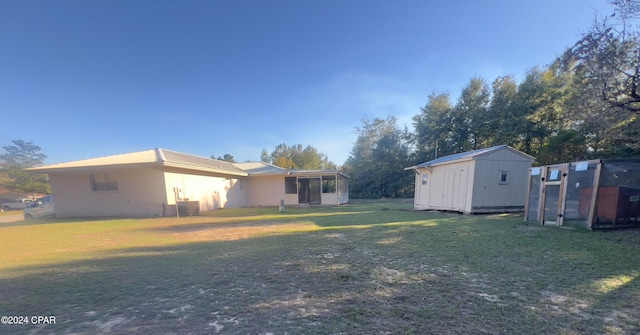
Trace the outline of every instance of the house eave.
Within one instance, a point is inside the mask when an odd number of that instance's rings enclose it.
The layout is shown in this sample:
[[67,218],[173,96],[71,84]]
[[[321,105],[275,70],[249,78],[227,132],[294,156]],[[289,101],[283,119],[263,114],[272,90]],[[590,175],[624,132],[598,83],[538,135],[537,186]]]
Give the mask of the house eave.
[[182,164],[178,164],[169,162],[155,162],[153,163],[138,163],[124,164],[102,165],[81,166],[73,167],[63,167],[55,168],[43,166],[44,167],[35,167],[26,169],[26,171],[33,173],[41,173],[45,174],[54,173],[62,173],[91,172],[109,170],[133,168],[150,168],[161,169],[168,168],[185,171],[190,171],[202,173],[210,173],[219,175],[223,175],[245,177],[249,175],[246,171],[231,171],[223,169],[213,168],[199,167]]
[[40,173],[44,174],[55,173],[63,173],[86,172],[99,171],[103,170],[116,169],[121,169],[143,167],[153,166],[158,164],[148,163],[132,163],[128,164],[123,164],[101,165],[76,166],[74,167],[49,167],[45,166],[28,168],[24,170],[31,173]]

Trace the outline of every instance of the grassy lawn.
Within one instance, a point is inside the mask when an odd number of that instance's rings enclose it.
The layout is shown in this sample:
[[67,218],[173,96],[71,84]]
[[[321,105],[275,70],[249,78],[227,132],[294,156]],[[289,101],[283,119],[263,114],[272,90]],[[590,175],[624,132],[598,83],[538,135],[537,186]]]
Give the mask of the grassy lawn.
[[640,230],[593,231],[572,230],[524,224],[521,217],[504,215],[474,216],[410,211],[411,204],[399,202],[388,203],[369,201],[338,207],[288,208],[281,214],[274,208],[229,209],[205,213],[201,217],[177,218],[94,220],[52,220],[0,224],[0,315],[56,316],[56,325],[0,325],[1,334],[94,334],[99,333],[146,334],[640,334]]
[[20,214],[21,216],[23,212],[20,210],[3,210],[5,211],[0,211],[0,216],[10,216]]

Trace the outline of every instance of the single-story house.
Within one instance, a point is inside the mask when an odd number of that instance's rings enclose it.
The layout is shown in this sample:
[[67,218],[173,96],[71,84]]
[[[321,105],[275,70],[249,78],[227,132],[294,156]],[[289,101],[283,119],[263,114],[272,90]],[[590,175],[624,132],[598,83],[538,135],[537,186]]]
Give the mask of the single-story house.
[[423,210],[433,210],[456,211],[469,214],[496,212],[510,212],[523,211],[527,193],[528,170],[535,158],[506,145],[501,145],[442,157],[418,165],[404,168],[415,172],[415,182],[414,209]]
[[286,205],[339,205],[349,201],[347,176],[338,170],[327,170],[317,171],[285,169],[262,162],[236,164],[163,149],[143,151],[29,168],[31,172],[48,174],[52,190],[55,195],[55,211],[57,217],[84,217],[107,216],[136,217],[171,216],[185,212],[194,213],[222,208],[232,208],[258,206],[279,206],[282,199]]

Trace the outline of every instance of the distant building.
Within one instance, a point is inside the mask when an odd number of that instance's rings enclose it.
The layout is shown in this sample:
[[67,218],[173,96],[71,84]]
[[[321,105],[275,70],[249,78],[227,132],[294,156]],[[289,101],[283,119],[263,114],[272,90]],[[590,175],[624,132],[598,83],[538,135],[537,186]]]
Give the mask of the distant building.
[[339,205],[349,201],[348,186],[348,177],[338,170],[326,170],[318,171],[285,169],[262,162],[236,164],[163,149],[150,150],[30,168],[32,172],[48,174],[55,200],[55,211],[57,217],[84,217],[107,216],[132,217],[175,216],[177,209],[188,214],[223,208],[261,206],[279,206],[282,199],[288,205]]
[[523,211],[527,194],[527,183],[528,169],[534,161],[534,157],[507,146],[502,145],[441,157],[418,165],[404,168],[415,172],[415,185],[414,208],[421,210],[432,210],[455,211],[465,213],[512,212]]

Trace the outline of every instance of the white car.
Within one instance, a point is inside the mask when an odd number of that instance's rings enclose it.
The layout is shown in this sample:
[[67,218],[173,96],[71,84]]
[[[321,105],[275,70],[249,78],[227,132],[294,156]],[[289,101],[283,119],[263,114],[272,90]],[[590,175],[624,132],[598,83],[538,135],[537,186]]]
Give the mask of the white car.
[[25,220],[37,218],[50,217],[55,215],[53,199],[53,195],[48,195],[35,201],[27,206],[24,210],[24,216]]
[[31,203],[33,202],[33,200],[25,198],[21,198],[23,199],[16,199],[10,202],[4,203],[2,204],[0,208],[3,210],[21,210],[25,208]]

